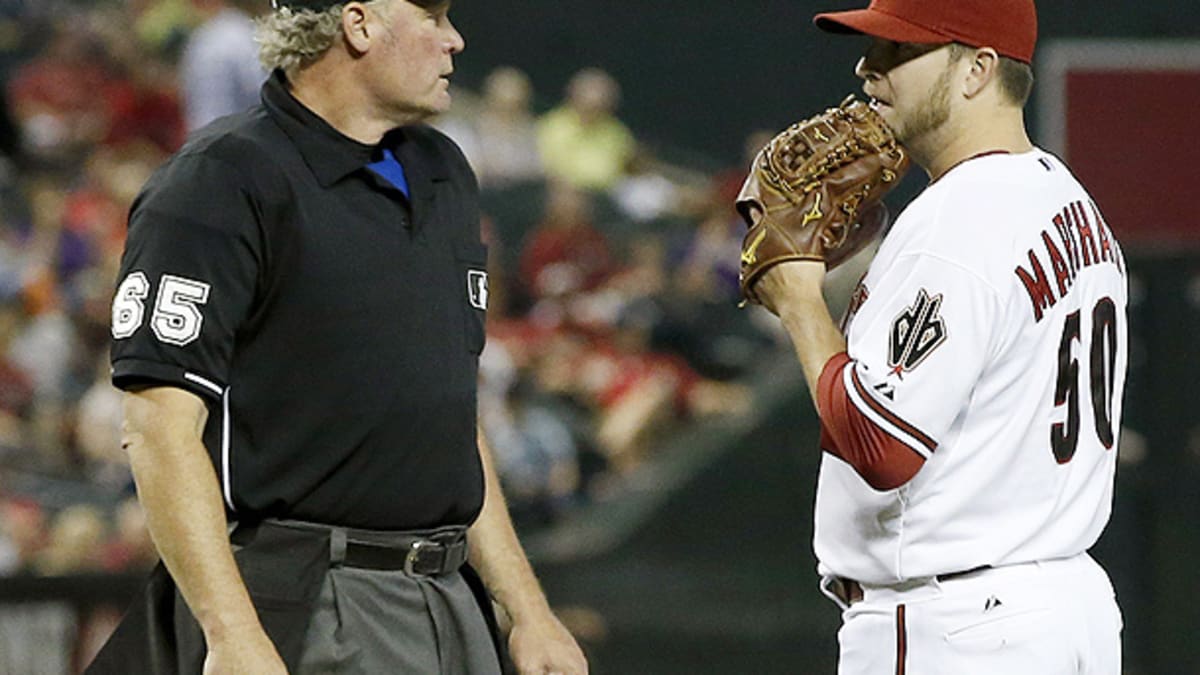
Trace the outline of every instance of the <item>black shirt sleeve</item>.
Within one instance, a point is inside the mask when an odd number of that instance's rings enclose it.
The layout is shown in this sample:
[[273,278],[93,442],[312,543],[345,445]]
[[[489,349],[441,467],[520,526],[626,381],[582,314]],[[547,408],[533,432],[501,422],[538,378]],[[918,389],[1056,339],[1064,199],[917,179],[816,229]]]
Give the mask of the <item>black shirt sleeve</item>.
[[208,398],[220,398],[226,385],[237,332],[254,302],[262,251],[258,212],[251,184],[231,162],[199,152],[177,155],[149,181],[132,208],[112,314],[112,360],[114,385],[123,389],[152,384],[180,386]]

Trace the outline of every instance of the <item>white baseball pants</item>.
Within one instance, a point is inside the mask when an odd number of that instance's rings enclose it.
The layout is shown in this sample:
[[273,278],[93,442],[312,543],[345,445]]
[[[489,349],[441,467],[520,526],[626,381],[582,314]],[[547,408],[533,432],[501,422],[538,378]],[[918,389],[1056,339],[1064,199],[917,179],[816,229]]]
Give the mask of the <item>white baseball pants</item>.
[[985,569],[944,581],[929,579],[888,587],[863,585],[863,599],[843,610],[843,625],[838,634],[840,653],[838,675],[1118,675],[1121,671],[1121,617],[1107,573],[1087,554],[1082,554],[1073,558]]

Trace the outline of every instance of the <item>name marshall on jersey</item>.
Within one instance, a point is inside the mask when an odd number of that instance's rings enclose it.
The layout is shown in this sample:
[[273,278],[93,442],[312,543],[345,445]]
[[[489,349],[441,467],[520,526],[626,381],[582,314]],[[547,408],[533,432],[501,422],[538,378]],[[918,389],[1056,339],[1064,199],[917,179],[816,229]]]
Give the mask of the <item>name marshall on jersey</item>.
[[[1041,232],[1042,246],[1028,249],[1029,269],[1017,264],[1014,271],[1028,292],[1036,321],[1041,321],[1045,311],[1067,295],[1080,272],[1090,266],[1103,263],[1114,264],[1123,276],[1124,270],[1120,249],[1094,202],[1089,200],[1086,205],[1081,201],[1074,201],[1064,206],[1052,219],[1052,227]],[[1053,274],[1054,284],[1050,279],[1042,262],[1043,258],[1049,261],[1049,268]]]

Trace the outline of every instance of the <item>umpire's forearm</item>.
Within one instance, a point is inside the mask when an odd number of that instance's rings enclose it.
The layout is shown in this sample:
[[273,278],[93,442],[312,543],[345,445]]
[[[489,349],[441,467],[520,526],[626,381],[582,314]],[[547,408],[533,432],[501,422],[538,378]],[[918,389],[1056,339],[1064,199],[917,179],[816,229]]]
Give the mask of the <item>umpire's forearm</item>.
[[515,622],[527,619],[536,619],[550,615],[549,605],[515,533],[486,439],[479,433],[480,454],[485,477],[485,498],[482,512],[469,530],[470,562],[480,575],[490,592]]
[[202,401],[190,393],[170,388],[155,388],[125,395],[123,445],[128,453],[141,505],[145,512],[150,533],[163,560],[210,644],[228,637],[232,633],[261,627],[234,561],[228,539],[225,514],[216,474],[200,438],[207,414]]

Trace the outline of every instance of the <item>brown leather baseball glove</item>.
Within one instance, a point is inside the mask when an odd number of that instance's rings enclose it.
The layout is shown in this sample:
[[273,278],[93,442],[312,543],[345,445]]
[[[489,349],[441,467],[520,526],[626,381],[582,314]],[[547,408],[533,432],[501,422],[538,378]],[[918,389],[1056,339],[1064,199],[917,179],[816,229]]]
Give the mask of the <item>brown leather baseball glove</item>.
[[821,260],[830,270],[863,248],[883,230],[889,219],[881,198],[899,183],[909,166],[909,158],[881,117],[865,103],[850,96],[839,106],[793,125],[771,140],[756,157],[736,202],[736,208],[749,227],[742,246],[740,280],[742,294],[748,302],[761,303],[752,288],[763,273],[774,265],[791,260]]

